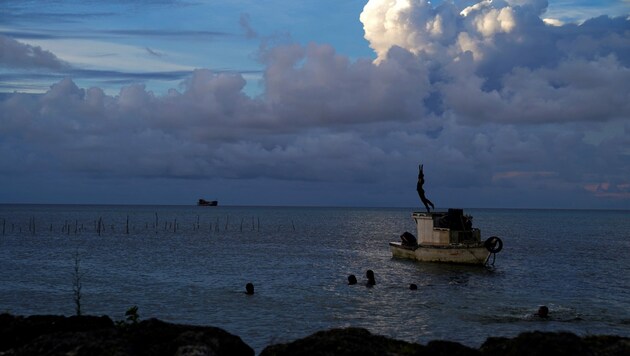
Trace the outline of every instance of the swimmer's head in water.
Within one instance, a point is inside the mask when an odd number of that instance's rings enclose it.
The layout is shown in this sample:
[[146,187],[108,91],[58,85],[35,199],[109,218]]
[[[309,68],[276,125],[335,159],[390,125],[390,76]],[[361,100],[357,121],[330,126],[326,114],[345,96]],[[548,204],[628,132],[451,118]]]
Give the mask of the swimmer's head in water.
[[367,270],[366,272],[366,276],[368,279],[367,285],[374,285],[376,284],[374,274],[375,273],[371,270]]
[[357,279],[355,275],[352,274],[348,276],[348,285],[353,285],[357,283]]
[[542,318],[547,318],[549,313],[549,310],[547,306],[540,306],[538,310],[537,315],[538,316]]

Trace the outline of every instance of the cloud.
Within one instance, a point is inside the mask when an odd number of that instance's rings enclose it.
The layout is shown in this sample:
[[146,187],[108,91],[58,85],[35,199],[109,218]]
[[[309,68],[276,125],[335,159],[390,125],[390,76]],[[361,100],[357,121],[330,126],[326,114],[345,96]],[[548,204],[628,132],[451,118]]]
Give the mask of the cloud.
[[552,177],[557,174],[553,172],[542,171],[544,172],[532,172],[512,171],[507,172],[501,172],[494,175],[493,179],[497,180],[506,179],[524,178],[541,177]]
[[584,189],[594,194],[595,196],[615,199],[624,200],[630,199],[630,184],[626,183],[618,184],[612,184],[609,182],[602,182],[598,183],[588,184],[584,186]]
[[403,50],[390,51],[388,61],[376,67],[370,61],[362,60],[352,63],[345,57],[336,54],[331,47],[311,44],[305,48],[296,45],[272,49],[265,58],[267,69],[264,76],[266,88],[265,99],[278,111],[277,115],[290,121],[292,125],[333,125],[382,121],[407,121],[421,116],[424,110],[422,101],[429,93],[428,70],[409,53]]
[[242,13],[239,18],[239,25],[244,29],[246,38],[250,39],[252,38],[256,38],[258,35],[255,30],[251,27],[249,14],[243,13]]
[[630,71],[618,61],[616,57],[611,56],[590,61],[586,60],[566,60],[553,67],[544,67],[533,70],[525,68],[515,68],[500,79],[496,90],[484,90],[483,79],[475,75],[465,79],[459,78],[442,86],[446,105],[463,117],[473,121],[485,121],[535,123],[583,121],[605,121],[630,117],[630,106],[626,92]]
[[391,47],[398,46],[406,49],[415,54],[423,53],[434,55],[443,50],[447,46],[453,43],[457,33],[458,12],[454,5],[446,2],[434,9],[430,3],[424,0],[418,1],[405,0],[395,1],[376,1],[372,0],[366,4],[359,18],[364,25],[365,37],[377,54],[377,62],[383,60]]
[[152,48],[146,47],[145,48],[145,49],[150,55],[158,57],[162,57],[164,55],[161,53],[156,51],[151,49]]
[[35,68],[37,69],[42,68],[46,69],[59,70],[69,68],[68,64],[58,58],[52,53],[43,49],[38,46],[33,46],[19,42],[7,36],[0,35],[0,66],[11,68],[31,69]]
[[109,34],[124,36],[143,37],[141,38],[152,37],[163,37],[178,38],[183,37],[189,39],[193,39],[204,40],[209,38],[229,36],[230,34],[218,31],[197,31],[175,30],[151,29],[127,29],[123,30],[92,31],[92,33],[97,35],[102,34],[106,35]]
[[[379,58],[353,60],[324,44],[285,44],[262,49],[259,57],[263,66],[261,95],[254,97],[245,94],[246,80],[241,73],[196,69],[165,95],[157,95],[142,84],[125,85],[114,96],[97,87],[81,88],[71,77],[60,80],[42,95],[12,94],[0,101],[0,177],[21,172],[52,171],[98,179],[130,177],[182,179],[232,179],[365,184],[412,205],[417,163],[425,163],[428,195],[441,206],[461,201],[458,191],[475,207],[486,195],[503,205],[534,204],[556,206],[555,199],[568,199],[565,208],[578,201],[584,208],[594,204],[592,199],[612,199],[627,207],[630,170],[630,96],[630,56],[627,19],[602,17],[577,25],[547,26],[541,18],[547,1],[492,1],[464,11],[448,1],[435,8],[427,1],[369,1],[361,15],[367,38]],[[187,72],[172,72],[173,79]]]
[[[306,47],[292,46],[274,48],[265,56],[267,89],[261,98],[252,98],[242,93],[246,82],[240,74],[196,70],[182,85],[182,91],[172,89],[168,95],[156,96],[142,85],[125,86],[117,95],[107,95],[99,88],[81,89],[69,78],[60,81],[41,96],[16,94],[1,102],[0,135],[8,138],[7,149],[26,149],[21,154],[32,157],[47,157],[65,170],[91,175],[122,175],[184,177],[218,176],[236,177],[263,176],[281,179],[330,180],[355,178],[372,180],[373,175],[364,175],[364,170],[375,171],[370,165],[378,157],[386,162],[387,156],[380,147],[372,147],[367,138],[352,129],[366,124],[390,126],[418,119],[422,112],[422,100],[428,89],[427,71],[407,52],[392,52],[387,62],[378,67],[366,60],[353,63],[335,53],[331,47],[312,44]],[[345,162],[349,155],[355,157],[351,163]]]
[[459,11],[450,2],[433,8],[428,1],[387,1],[371,0],[360,16],[366,30],[366,38],[378,54],[377,62],[383,61],[392,48],[403,47],[434,67],[434,83],[443,106],[455,111],[461,117],[476,121],[533,122],[596,120],[608,120],[627,117],[629,113],[625,92],[630,57],[628,35],[630,23],[627,19],[602,17],[586,21],[582,25],[548,26],[539,16],[546,9],[547,1],[483,1]]
[[560,20],[552,18],[545,18],[542,20],[546,23],[544,24],[555,26],[561,26],[565,24]]

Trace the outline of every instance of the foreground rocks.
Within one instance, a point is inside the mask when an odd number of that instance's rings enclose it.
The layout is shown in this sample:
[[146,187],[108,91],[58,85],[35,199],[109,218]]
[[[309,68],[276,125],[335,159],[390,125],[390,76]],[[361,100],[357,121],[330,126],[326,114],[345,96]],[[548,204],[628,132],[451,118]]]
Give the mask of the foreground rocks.
[[432,341],[426,346],[393,339],[378,335],[374,335],[365,329],[359,328],[346,328],[321,331],[302,339],[286,344],[269,346],[263,350],[260,356],[298,356],[315,355],[346,356],[355,355],[359,356],[384,355],[439,355],[450,356],[479,355],[479,351],[467,347],[457,343],[445,341]]
[[582,338],[570,333],[531,332],[523,333],[514,338],[490,338],[478,349],[474,349],[455,342],[443,341],[432,341],[425,345],[396,340],[373,334],[364,329],[355,328],[321,331],[305,338],[290,343],[269,346],[263,350],[260,356],[304,356],[308,355],[333,356],[375,356],[379,355],[398,356],[416,355],[421,356],[541,356],[554,355],[565,356],[625,356],[630,355],[630,339],[616,336],[589,336]]
[[56,316],[35,316],[23,317],[0,313],[0,355],[121,355],[200,355],[238,355],[249,356],[254,355],[254,350],[246,344],[238,337],[218,328],[172,324],[152,319],[133,324],[116,325],[109,317],[77,316],[70,317]]
[[[254,351],[238,337],[218,328],[172,324],[153,319],[129,324],[114,323],[109,317],[81,316],[66,317],[62,316],[32,316],[26,317],[0,314],[0,356],[17,355],[121,355],[167,355],[188,356],[254,355]],[[364,356],[389,355],[448,356],[541,355],[603,356],[630,355],[630,339],[616,336],[592,336],[580,337],[572,333],[526,332],[514,338],[490,338],[478,349],[447,341],[432,341],[424,345],[397,340],[373,334],[363,328],[347,328],[322,331],[289,343],[267,346],[259,356],[290,356],[322,355],[341,356],[360,355]]]

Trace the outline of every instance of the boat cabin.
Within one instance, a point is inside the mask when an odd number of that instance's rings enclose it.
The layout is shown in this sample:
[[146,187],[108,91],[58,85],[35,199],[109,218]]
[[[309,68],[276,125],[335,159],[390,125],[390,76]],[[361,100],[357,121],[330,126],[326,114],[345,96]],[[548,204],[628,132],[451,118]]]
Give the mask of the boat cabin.
[[423,245],[438,245],[461,244],[476,244],[481,242],[480,235],[480,230],[472,227],[472,217],[464,214],[462,209],[448,209],[448,212],[433,212],[429,213],[419,212],[414,212],[412,215],[417,227],[418,244]]

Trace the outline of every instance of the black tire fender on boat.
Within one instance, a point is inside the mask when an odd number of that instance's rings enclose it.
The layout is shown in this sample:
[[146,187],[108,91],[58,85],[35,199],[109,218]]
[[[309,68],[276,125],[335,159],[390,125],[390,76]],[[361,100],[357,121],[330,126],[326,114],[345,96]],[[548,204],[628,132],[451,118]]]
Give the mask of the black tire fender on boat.
[[487,250],[491,253],[497,253],[501,251],[503,247],[503,243],[501,239],[496,236],[492,236],[485,240],[484,245]]

